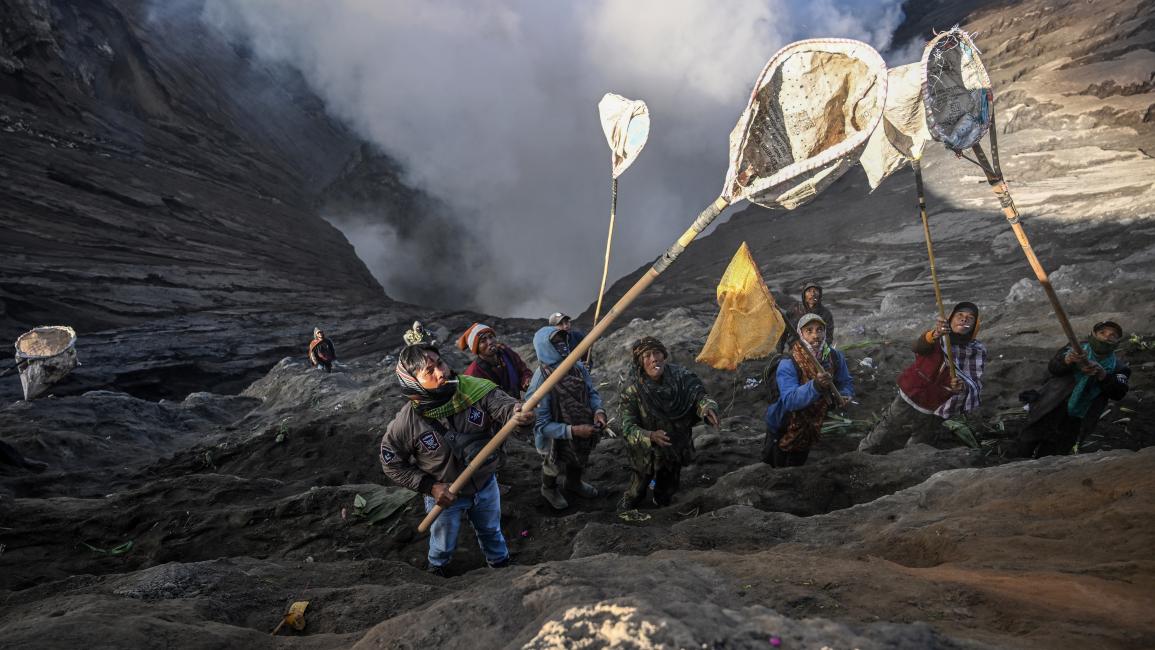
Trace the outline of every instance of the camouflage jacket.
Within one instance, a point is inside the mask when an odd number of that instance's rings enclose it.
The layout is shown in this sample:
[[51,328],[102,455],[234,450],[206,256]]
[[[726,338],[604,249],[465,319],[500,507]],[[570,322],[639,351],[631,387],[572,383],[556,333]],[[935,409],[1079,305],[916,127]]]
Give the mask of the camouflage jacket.
[[[692,430],[694,425],[701,421],[709,410],[718,411],[718,404],[706,394],[704,387],[695,375],[682,367],[669,364],[666,371],[670,375],[662,378],[677,382],[670,388],[673,397],[684,403],[692,400],[693,408],[683,409],[683,415],[671,418],[660,410],[662,405],[668,407],[673,404],[660,405],[656,408],[652,401],[643,396],[642,379],[634,379],[621,393],[619,399],[620,430],[627,444],[627,450],[635,466],[640,467],[647,464],[651,458],[661,465],[675,464],[686,465],[692,458],[693,451]],[[669,437],[672,444],[666,448],[653,445],[649,439],[649,432],[663,429]]]

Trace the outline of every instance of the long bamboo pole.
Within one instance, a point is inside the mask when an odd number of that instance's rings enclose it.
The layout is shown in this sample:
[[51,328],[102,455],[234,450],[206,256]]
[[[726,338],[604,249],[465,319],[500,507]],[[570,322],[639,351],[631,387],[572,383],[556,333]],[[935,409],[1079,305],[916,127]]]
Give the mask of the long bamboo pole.
[[[618,316],[666,270],[677,258],[721,213],[730,203],[721,195],[712,204],[702,211],[688,229],[658,259],[654,264],[607,313],[604,319],[595,325],[579,345],[566,357],[533,394],[521,406],[522,412],[534,410],[541,399],[551,391],[556,384],[592,346],[595,341],[606,331]],[[512,417],[501,429],[481,450],[450,486],[449,491],[455,496],[491,454],[495,453],[517,427]],[[443,510],[441,506],[435,505],[418,526],[418,532],[426,532]]]
[[[1003,212],[1040,284],[1045,292],[1072,350],[1080,350],[1080,344],[1073,330],[1067,315],[1051,283],[1047,272],[1039,260],[1020,222],[1020,217],[1008,187],[1001,173],[991,166],[981,146],[977,144],[971,147],[984,172],[988,181],[1000,203]],[[995,126],[992,118],[991,131],[993,137]],[[992,147],[996,146],[992,136]]]
[[[920,160],[914,158],[911,163],[915,175],[916,189],[924,235],[928,256],[932,281],[936,302],[940,317],[945,321],[946,317],[940,286],[937,275],[936,264],[929,225]],[[952,382],[956,379],[956,371],[949,336],[945,336],[940,338],[943,341],[945,356]]]
[[[608,274],[608,269],[610,261],[613,235],[615,228],[618,187],[618,180],[616,177],[612,179],[611,190],[611,205],[609,227],[607,237],[602,275],[595,309],[595,313],[593,322],[595,326],[600,319],[600,315]],[[592,347],[591,352],[587,360],[587,364],[592,364]]]

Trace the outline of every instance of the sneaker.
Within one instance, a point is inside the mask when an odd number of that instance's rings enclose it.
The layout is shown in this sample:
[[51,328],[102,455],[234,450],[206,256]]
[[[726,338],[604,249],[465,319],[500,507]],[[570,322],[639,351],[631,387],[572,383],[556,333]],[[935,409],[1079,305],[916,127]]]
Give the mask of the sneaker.
[[445,565],[438,566],[429,564],[431,565],[427,565],[426,572],[433,575],[443,578],[449,577],[446,567]]
[[569,507],[569,503],[557,488],[548,488],[542,485],[540,492],[553,509],[558,510],[564,510]]
[[507,555],[505,558],[495,563],[489,564],[489,567],[495,569],[505,568],[511,566],[512,562],[511,557]]

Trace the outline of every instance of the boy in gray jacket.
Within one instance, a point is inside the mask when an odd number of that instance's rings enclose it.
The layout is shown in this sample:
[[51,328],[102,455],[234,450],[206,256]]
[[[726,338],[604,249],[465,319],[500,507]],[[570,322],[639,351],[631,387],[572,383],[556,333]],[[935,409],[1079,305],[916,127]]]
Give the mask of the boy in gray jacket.
[[443,576],[455,550],[463,513],[468,515],[489,565],[496,568],[509,565],[508,548],[500,527],[500,495],[495,475],[504,458],[503,450],[492,454],[455,496],[448,489],[489,439],[512,417],[520,427],[533,423],[534,413],[521,413],[519,402],[503,392],[488,380],[456,374],[446,365],[435,348],[419,344],[407,346],[400,353],[396,371],[403,393],[409,400],[388,425],[380,446],[380,462],[387,477],[399,485],[424,494],[426,513],[436,504],[445,509],[430,529],[428,571]]

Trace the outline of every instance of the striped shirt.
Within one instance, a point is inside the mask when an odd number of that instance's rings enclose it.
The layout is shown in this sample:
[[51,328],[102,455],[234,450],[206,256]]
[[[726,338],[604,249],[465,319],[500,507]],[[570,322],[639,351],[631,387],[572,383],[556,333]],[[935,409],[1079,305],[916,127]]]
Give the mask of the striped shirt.
[[934,411],[935,415],[947,419],[958,414],[970,412],[978,408],[982,386],[982,377],[988,352],[981,342],[972,340],[964,345],[952,345],[952,354],[956,368],[957,376],[963,383],[963,391],[951,397]]

